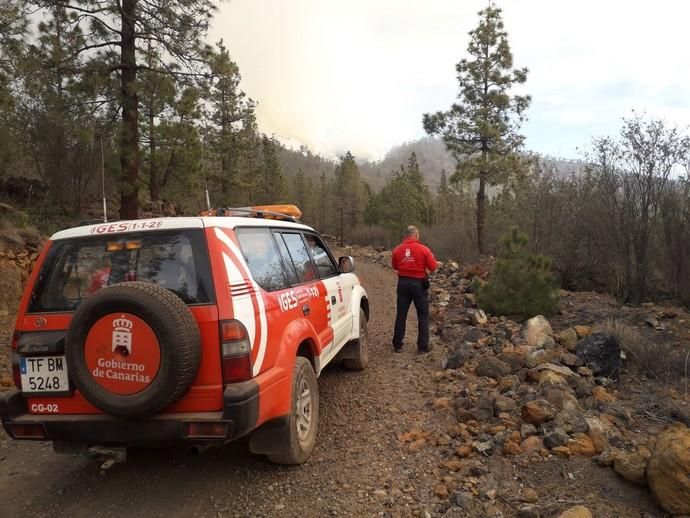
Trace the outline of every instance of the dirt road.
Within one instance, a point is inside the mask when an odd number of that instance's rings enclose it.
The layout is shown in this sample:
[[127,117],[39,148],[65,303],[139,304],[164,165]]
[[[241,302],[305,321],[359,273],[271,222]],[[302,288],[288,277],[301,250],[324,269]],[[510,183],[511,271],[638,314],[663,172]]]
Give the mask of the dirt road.
[[188,450],[151,450],[130,452],[129,461],[101,475],[97,463],[81,458],[53,454],[51,445],[11,441],[0,431],[0,504],[3,516],[137,517],[206,516],[220,517],[269,516],[403,516],[435,514],[433,489],[437,462],[432,455],[415,455],[402,450],[395,435],[417,427],[424,429],[434,417],[427,403],[432,397],[431,373],[440,361],[441,351],[437,349],[427,356],[417,356],[413,342],[416,333],[411,326],[404,354],[393,354],[389,345],[394,313],[394,276],[382,267],[359,263],[358,272],[371,297],[372,318],[370,323],[371,363],[366,372],[354,373],[332,366],[320,377],[321,421],[316,450],[307,465],[294,468],[278,467],[248,453],[246,444],[238,443],[194,457]]

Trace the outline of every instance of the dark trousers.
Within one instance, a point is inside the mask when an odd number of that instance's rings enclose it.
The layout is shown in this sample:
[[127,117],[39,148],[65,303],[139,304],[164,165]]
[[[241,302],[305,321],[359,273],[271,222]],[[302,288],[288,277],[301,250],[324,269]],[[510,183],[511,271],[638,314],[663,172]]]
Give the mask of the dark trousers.
[[417,346],[419,350],[424,350],[428,349],[429,343],[429,303],[428,290],[424,287],[422,279],[417,279],[406,277],[400,277],[398,282],[397,293],[397,311],[393,341],[393,346],[397,349],[402,347],[406,329],[406,321],[409,308],[411,303],[414,302],[417,314],[418,322],[418,337]]

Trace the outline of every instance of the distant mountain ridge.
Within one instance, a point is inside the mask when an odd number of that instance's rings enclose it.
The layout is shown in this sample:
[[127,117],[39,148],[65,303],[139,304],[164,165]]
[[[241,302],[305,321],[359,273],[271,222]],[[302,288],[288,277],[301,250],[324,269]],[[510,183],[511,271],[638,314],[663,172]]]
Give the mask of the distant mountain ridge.
[[[390,149],[381,161],[357,161],[362,177],[375,193],[385,185],[386,181],[407,162],[412,152],[416,153],[421,172],[428,186],[435,191],[444,170],[449,178],[455,171],[456,161],[440,139],[432,137],[424,137],[418,140],[403,143]],[[318,177],[323,170],[330,178],[337,163],[331,160],[309,152],[305,147],[300,150],[283,149],[281,156],[284,171],[287,176],[293,176],[300,168],[307,176]],[[553,172],[556,176],[564,178],[573,174],[578,176],[584,172],[585,165],[584,161],[564,159],[548,156],[540,156],[539,160],[543,170]]]

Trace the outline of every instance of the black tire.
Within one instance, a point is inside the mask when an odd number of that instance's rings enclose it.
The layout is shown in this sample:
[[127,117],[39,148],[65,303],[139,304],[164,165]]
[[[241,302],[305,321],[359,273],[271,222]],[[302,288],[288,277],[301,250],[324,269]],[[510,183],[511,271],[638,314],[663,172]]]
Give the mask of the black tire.
[[[181,398],[189,388],[198,370],[201,355],[200,336],[198,326],[190,310],[184,302],[172,292],[154,284],[143,282],[126,282],[104,288],[82,302],[75,313],[65,339],[65,353],[70,376],[75,386],[89,402],[106,413],[121,417],[138,418],[154,415]],[[159,343],[160,353],[160,364],[155,378],[142,391],[129,395],[116,394],[105,389],[94,380],[85,360],[85,342],[90,329],[101,317],[118,312],[125,312],[135,315],[145,321],[155,333]]]
[[369,362],[368,343],[368,324],[366,314],[362,308],[360,308],[359,321],[359,338],[353,341],[350,346],[355,355],[355,357],[343,359],[343,365],[346,369],[353,370],[362,370],[366,368]]
[[[317,378],[310,362],[305,357],[297,357],[293,371],[291,398],[291,408],[287,423],[288,430],[279,446],[280,452],[267,455],[270,461],[278,464],[291,465],[303,464],[310,456],[316,443],[319,415],[319,400]],[[305,389],[309,391],[307,399],[309,404],[309,423],[304,422],[304,408],[299,408],[304,401]]]

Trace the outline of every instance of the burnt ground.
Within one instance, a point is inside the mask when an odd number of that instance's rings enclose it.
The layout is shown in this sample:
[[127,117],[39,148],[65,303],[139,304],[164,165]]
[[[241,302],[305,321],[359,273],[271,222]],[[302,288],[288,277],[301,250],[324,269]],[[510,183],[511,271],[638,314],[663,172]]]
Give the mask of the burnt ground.
[[[414,325],[410,326],[405,351],[397,356],[389,347],[394,314],[394,275],[381,265],[360,263],[357,270],[370,295],[372,312],[370,327],[371,364],[365,372],[352,373],[333,365],[320,377],[321,417],[317,446],[310,461],[301,467],[284,468],[249,454],[243,441],[194,457],[187,449],[131,451],[127,462],[101,474],[98,464],[85,458],[53,454],[50,444],[11,441],[0,431],[0,498],[3,516],[68,516],[77,517],[112,516],[199,516],[230,517],[261,516],[467,516],[460,508],[452,506],[453,496],[434,494],[440,480],[453,475],[440,465],[445,459],[442,444],[449,416],[432,408],[438,385],[440,363],[446,352],[439,342],[431,354],[419,357],[414,351]],[[524,486],[536,489],[541,516],[554,516],[571,505],[586,504],[596,517],[664,517],[647,491],[619,478],[611,469],[599,467],[588,458],[547,458],[535,463],[529,459],[497,456],[481,460],[496,482],[497,494],[489,499],[476,492],[484,516],[516,516],[519,505],[517,494]],[[422,438],[414,452],[397,438],[412,429]],[[0,340],[6,344],[10,339],[11,315],[0,316]],[[635,421],[636,426],[663,428],[664,423],[653,416]],[[631,374],[629,398],[646,391]],[[553,327],[568,326],[568,312]],[[2,369],[7,369],[6,348],[3,344]]]

